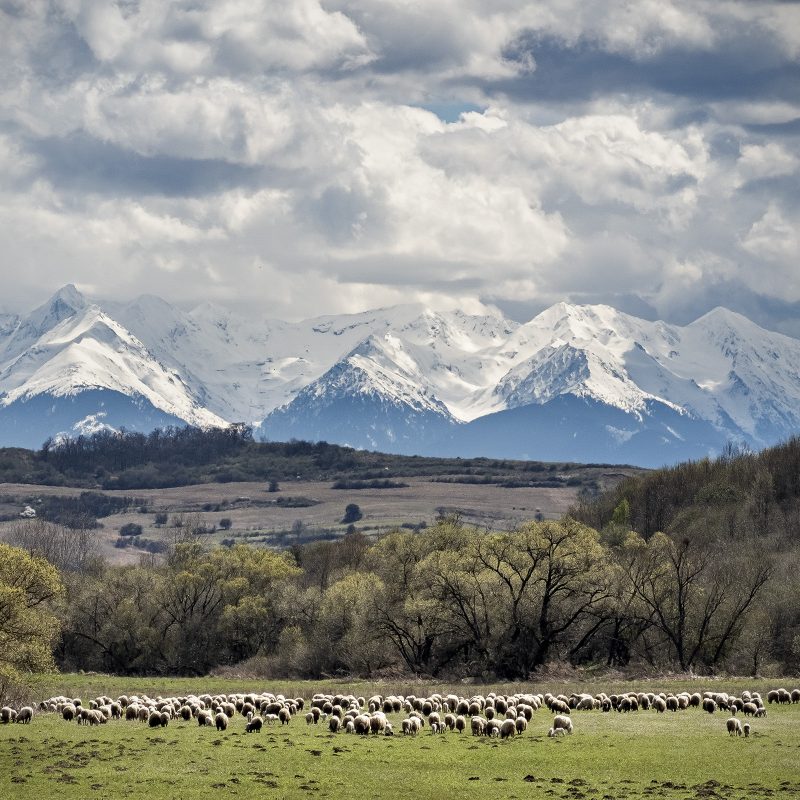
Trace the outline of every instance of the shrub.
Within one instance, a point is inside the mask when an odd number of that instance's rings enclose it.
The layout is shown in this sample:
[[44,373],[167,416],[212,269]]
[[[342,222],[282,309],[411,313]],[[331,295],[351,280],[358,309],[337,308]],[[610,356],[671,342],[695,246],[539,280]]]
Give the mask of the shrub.
[[142,534],[143,530],[142,526],[138,524],[134,523],[127,523],[119,529],[120,536],[126,537],[129,536],[139,536]]
[[346,507],[344,516],[342,520],[342,524],[350,524],[359,521],[363,515],[358,505],[354,503],[349,503]]

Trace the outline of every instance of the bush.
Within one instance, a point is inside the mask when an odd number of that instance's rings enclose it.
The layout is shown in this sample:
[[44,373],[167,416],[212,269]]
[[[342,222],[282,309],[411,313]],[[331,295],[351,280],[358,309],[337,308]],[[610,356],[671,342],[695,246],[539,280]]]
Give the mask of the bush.
[[127,523],[119,529],[120,536],[126,537],[131,536],[139,536],[142,534],[143,530],[142,526],[138,524],[134,523]]
[[228,517],[220,519],[219,524],[219,528],[226,531],[232,527],[232,520]]
[[155,514],[155,524],[158,526],[162,526],[166,524],[168,520],[168,514],[165,512],[160,512]]
[[351,524],[361,520],[363,515],[358,505],[354,503],[349,503],[346,507],[344,516],[342,520],[342,524]]

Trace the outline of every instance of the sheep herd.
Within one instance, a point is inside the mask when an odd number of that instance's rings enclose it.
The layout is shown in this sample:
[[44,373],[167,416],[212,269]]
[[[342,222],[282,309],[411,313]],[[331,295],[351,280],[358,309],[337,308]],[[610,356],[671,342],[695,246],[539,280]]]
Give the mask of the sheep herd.
[[547,709],[552,715],[547,731],[549,738],[573,734],[575,712],[628,713],[678,713],[693,709],[713,714],[719,711],[727,712],[726,729],[730,736],[749,737],[752,723],[739,717],[755,719],[766,716],[768,704],[800,704],[800,690],[776,689],[768,692],[766,705],[758,691],[743,691],[738,695],[712,691],[669,693],[639,692],[556,695],[550,693],[480,694],[469,696],[434,693],[426,697],[376,694],[368,698],[345,694],[314,694],[310,701],[269,693],[207,694],[152,698],[146,695],[99,696],[84,705],[80,698],[52,697],[41,702],[36,713],[30,704],[17,710],[7,706],[0,709],[0,724],[29,724],[37,713],[59,714],[65,721],[95,727],[116,720],[144,724],[151,728],[167,727],[172,720],[195,721],[199,726],[225,731],[235,719],[243,720],[245,733],[260,733],[264,726],[288,725],[303,712],[306,725],[325,724],[331,733],[392,736],[396,733],[388,715],[402,715],[398,733],[414,738],[427,728],[430,734],[442,735],[451,732],[499,738],[505,740],[525,733],[539,709]]

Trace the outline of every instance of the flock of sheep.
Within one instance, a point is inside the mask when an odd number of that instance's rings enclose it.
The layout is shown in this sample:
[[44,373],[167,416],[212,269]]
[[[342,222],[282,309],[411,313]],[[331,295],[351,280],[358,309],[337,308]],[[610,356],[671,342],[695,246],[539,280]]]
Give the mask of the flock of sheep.
[[[432,734],[443,734],[449,731],[509,739],[525,732],[535,713],[544,707],[553,714],[547,736],[556,737],[573,734],[573,712],[589,711],[631,713],[650,710],[657,713],[679,712],[694,708],[710,713],[724,711],[732,715],[725,721],[728,735],[749,737],[752,723],[739,719],[766,717],[767,708],[758,692],[743,691],[738,695],[708,691],[701,692],[664,693],[640,692],[557,695],[533,693],[475,695],[467,698],[454,694],[432,694],[426,697],[390,695],[374,695],[368,698],[342,694],[315,694],[306,707],[306,700],[271,693],[211,694],[151,698],[145,695],[122,695],[115,700],[107,696],[96,697],[85,706],[79,698],[53,697],[39,703],[39,712],[59,714],[65,721],[94,726],[117,720],[145,723],[152,728],[166,727],[172,720],[197,721],[198,725],[225,731],[236,715],[245,720],[245,733],[259,733],[264,725],[287,725],[303,711],[308,726],[324,722],[331,733],[394,736],[395,730],[388,718],[390,714],[402,714],[399,733],[416,737],[426,726]],[[34,707],[26,706],[16,710],[7,706],[0,709],[0,723],[30,723],[35,715]],[[775,689],[767,693],[767,704],[800,704],[800,690]]]

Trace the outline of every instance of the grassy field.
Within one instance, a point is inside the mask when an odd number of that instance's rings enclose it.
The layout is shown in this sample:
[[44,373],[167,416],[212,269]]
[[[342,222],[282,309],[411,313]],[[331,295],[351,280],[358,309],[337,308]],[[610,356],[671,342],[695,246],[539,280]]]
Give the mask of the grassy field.
[[[265,727],[261,734],[246,735],[242,718],[236,715],[225,733],[174,720],[167,728],[151,730],[140,723],[118,721],[93,729],[70,724],[51,714],[38,714],[31,725],[0,725],[0,798],[201,798],[218,794],[252,797],[298,798],[312,796],[339,798],[397,797],[430,798],[596,798],[600,800],[791,797],[800,794],[800,706],[771,706],[767,718],[752,720],[753,733],[749,739],[728,737],[725,728],[726,711],[711,715],[696,709],[676,714],[573,712],[575,734],[558,739],[546,738],[551,716],[545,709],[536,712],[526,733],[505,742],[452,733],[432,736],[426,728],[417,738],[359,737],[329,733],[324,724],[307,726],[301,714],[284,727]],[[260,690],[267,687],[250,682],[218,679],[138,680],[83,675],[39,678],[36,692],[83,692],[84,698],[103,691],[113,696],[121,692],[173,693]],[[273,684],[268,689],[310,697],[314,690],[343,689],[365,694],[374,687],[368,684]],[[778,681],[691,682],[694,689],[737,690],[747,686],[764,691],[778,685]],[[527,690],[562,689],[598,691],[601,686],[551,685],[523,687]],[[679,690],[688,683],[665,681],[650,689]],[[427,694],[433,687],[408,685],[407,690]],[[468,696],[480,688],[459,686],[455,691]],[[636,684],[604,685],[608,691]],[[389,717],[399,731],[400,714]],[[377,687],[385,694],[403,687]]]
[[[342,535],[348,527],[341,522],[347,503],[358,503],[363,515],[357,526],[366,533],[380,533],[406,524],[433,523],[439,513],[458,513],[465,523],[497,529],[509,529],[522,522],[532,520],[538,508],[548,518],[557,518],[567,511],[577,498],[578,487],[545,488],[541,487],[505,488],[500,486],[434,482],[423,478],[409,478],[405,488],[336,490],[329,482],[295,482],[283,484],[280,492],[268,493],[263,482],[212,484],[126,492],[108,491],[110,495],[136,497],[147,509],[147,514],[135,510],[102,518],[97,538],[101,554],[112,563],[137,563],[143,552],[134,548],[119,549],[114,547],[121,526],[131,522],[141,525],[145,539],[170,541],[176,520],[190,520],[208,528],[217,527],[216,532],[203,538],[210,546],[225,539],[262,546],[286,547],[290,540],[280,534],[291,531],[298,520],[309,534],[323,530]],[[83,490],[2,483],[0,487],[0,510],[11,516],[18,514],[26,501],[35,504],[35,497],[47,494],[77,496]],[[594,477],[602,486],[618,481],[623,472],[597,469]],[[288,507],[275,501],[289,498],[306,498],[314,503],[305,507]],[[168,513],[168,524],[160,528],[155,525],[156,512]],[[225,531],[218,528],[221,518],[231,519],[231,530]],[[4,529],[17,524],[17,520],[0,523],[0,539]]]

